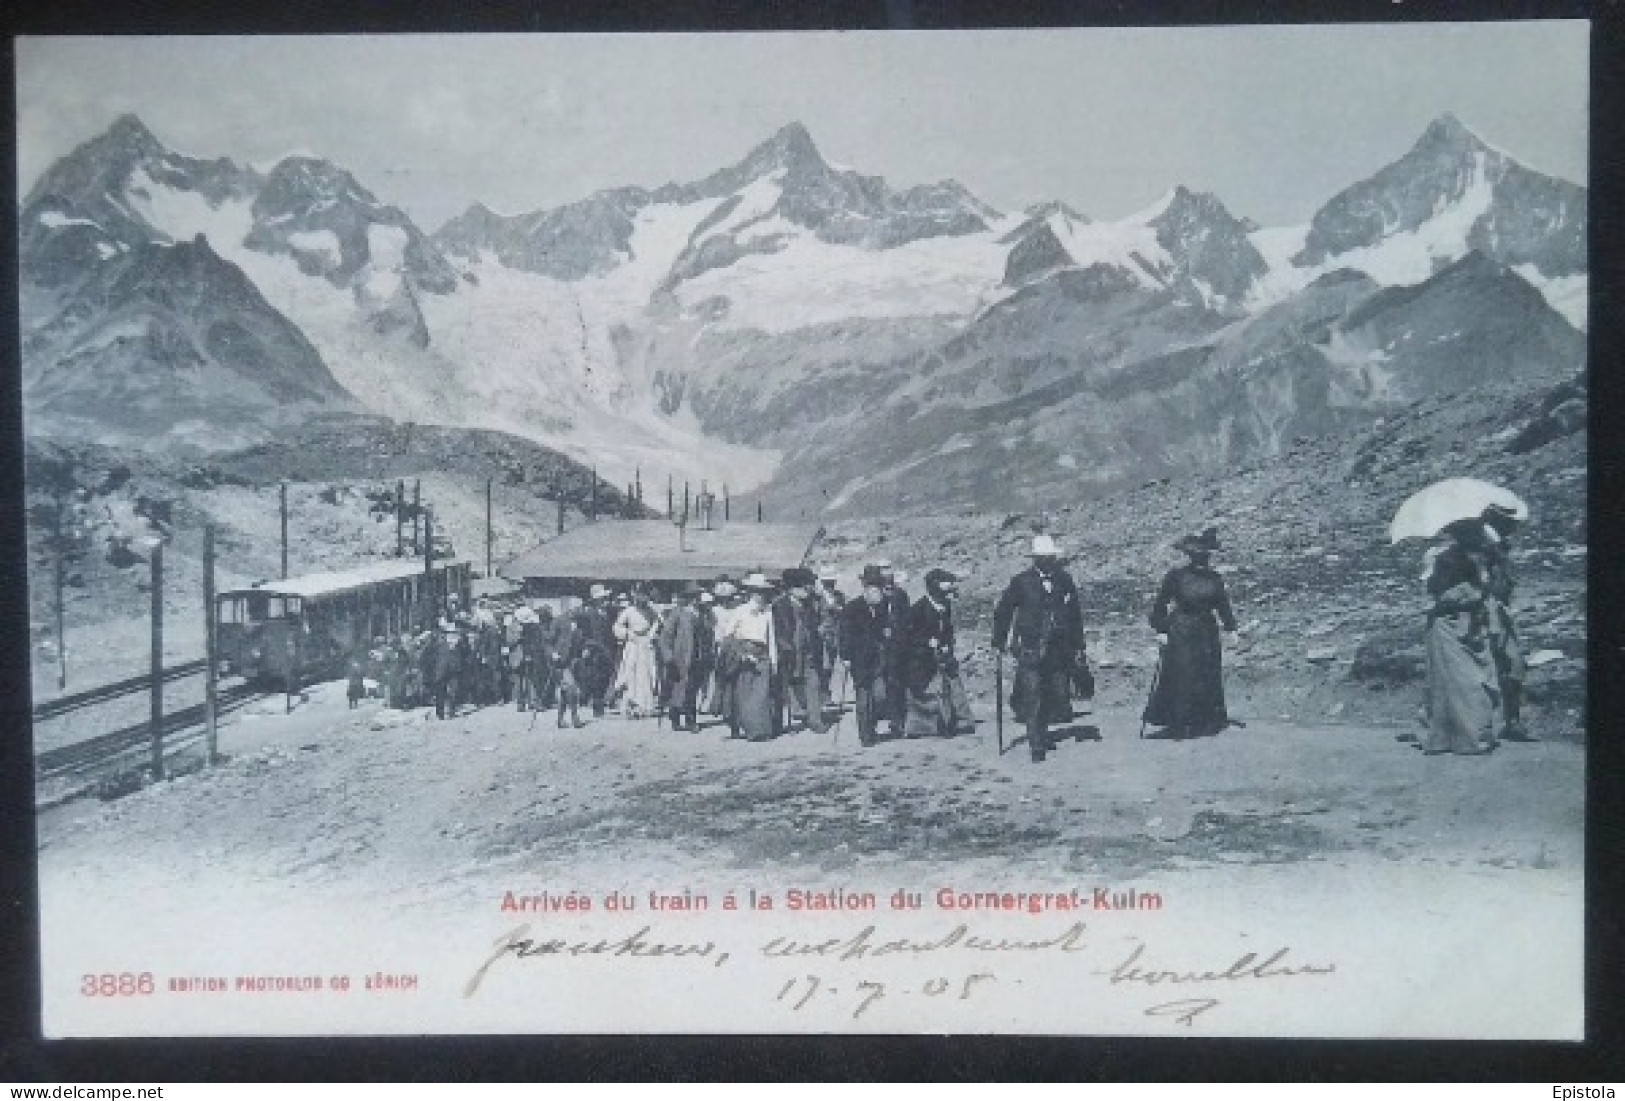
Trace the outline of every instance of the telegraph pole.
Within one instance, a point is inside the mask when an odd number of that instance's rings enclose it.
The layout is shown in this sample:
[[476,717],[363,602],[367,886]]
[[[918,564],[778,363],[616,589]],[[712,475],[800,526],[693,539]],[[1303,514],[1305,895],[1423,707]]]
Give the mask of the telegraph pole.
[[428,606],[426,616],[430,629],[437,629],[437,604],[433,574],[432,557],[433,536],[432,531],[432,508],[425,510],[423,517],[424,537],[423,548],[424,576],[424,587]]
[[217,692],[218,646],[215,589],[215,528],[210,523],[204,529],[203,562],[206,662],[205,702],[206,760],[211,766],[218,761],[217,719]]
[[150,722],[151,770],[155,781],[164,777],[163,724],[163,543],[156,540],[151,551],[151,642],[150,665]]
[[422,527],[421,492],[421,479],[415,479],[412,503],[413,507],[413,547],[415,552],[419,547],[420,535]]
[[285,580],[288,576],[288,523],[287,484],[284,480],[280,485],[281,572],[281,578]]
[[566,507],[564,495],[560,492],[557,501],[557,534],[561,535],[565,533]]
[[404,517],[405,513],[404,490],[404,478],[397,481],[397,491],[395,497],[395,504],[397,536],[397,547],[396,554],[397,558],[404,556]]
[[722,488],[723,489],[724,509],[724,516],[725,524],[730,518],[730,501],[728,488],[725,482]]
[[591,471],[590,500],[588,519],[590,523],[596,521],[598,510],[598,479],[596,473],[596,466],[592,466]]
[[488,580],[492,574],[492,549],[494,540],[492,522],[492,479],[488,477],[486,483],[486,499],[485,568],[485,576]]

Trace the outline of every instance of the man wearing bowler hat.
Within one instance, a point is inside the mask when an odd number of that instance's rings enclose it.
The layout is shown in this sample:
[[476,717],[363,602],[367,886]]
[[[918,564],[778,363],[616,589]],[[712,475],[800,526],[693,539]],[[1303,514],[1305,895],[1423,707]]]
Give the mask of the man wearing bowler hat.
[[1051,746],[1048,726],[1071,719],[1071,679],[1085,646],[1080,604],[1074,582],[1060,564],[1060,549],[1051,536],[1042,533],[1033,539],[1030,554],[1033,565],[1015,576],[1002,594],[994,613],[993,646],[1001,653],[1012,653],[1016,660],[1016,676],[1010,702],[1017,722],[1024,724],[1033,761],[1042,762]]
[[878,721],[893,712],[888,694],[892,678],[888,669],[893,657],[887,632],[890,619],[884,596],[885,579],[877,565],[864,568],[861,578],[862,595],[847,602],[841,614],[839,645],[840,656],[847,664],[849,681],[853,689],[860,744],[866,747],[878,742]]

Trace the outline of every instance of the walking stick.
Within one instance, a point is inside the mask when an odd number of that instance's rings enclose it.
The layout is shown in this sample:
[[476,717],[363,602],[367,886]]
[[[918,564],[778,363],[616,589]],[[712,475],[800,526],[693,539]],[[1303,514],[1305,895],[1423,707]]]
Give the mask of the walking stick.
[[[1154,698],[1160,678],[1164,655],[1164,647],[1159,644],[1158,655],[1158,660],[1156,665],[1148,699],[1147,709],[1149,709],[1150,699]],[[1139,730],[1139,739],[1145,739],[1146,722],[1145,713],[1142,711],[1142,720]]]
[[1002,758],[1004,751],[1004,693],[1003,650],[997,651],[996,672],[996,728],[999,754]]
[[850,668],[844,663],[838,661],[842,674],[841,693],[839,699],[836,721],[833,727],[834,733],[832,739],[832,746],[838,742],[840,727],[844,723],[846,700],[850,684]]

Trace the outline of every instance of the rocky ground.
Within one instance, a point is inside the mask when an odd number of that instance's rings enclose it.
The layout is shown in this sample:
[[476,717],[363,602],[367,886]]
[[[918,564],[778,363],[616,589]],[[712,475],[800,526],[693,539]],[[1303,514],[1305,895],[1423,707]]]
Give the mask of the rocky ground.
[[426,711],[383,711],[374,700],[351,712],[337,683],[319,686],[289,715],[273,700],[228,719],[220,737],[226,761],[112,800],[79,799],[45,811],[39,820],[43,863],[117,877],[121,862],[203,873],[227,865],[257,879],[298,885],[353,881],[428,889],[450,878],[506,868],[537,874],[600,865],[651,844],[719,869],[768,869],[790,881],[860,876],[912,866],[948,868],[979,863],[1065,875],[1135,879],[1184,868],[1378,862],[1577,873],[1582,866],[1583,753],[1573,744],[1509,745],[1484,759],[1428,758],[1396,742],[1390,730],[1351,725],[1336,728],[1261,720],[1219,738],[1180,743],[1137,740],[1134,713],[1109,707],[1079,717],[1072,737],[1043,765],[1033,764],[1011,730],[1002,755],[989,717],[972,736],[857,746],[851,716],[829,734],[798,733],[764,745],[730,741],[721,727],[680,733],[610,716],[578,729],[557,730],[552,717],[493,707],[438,722]]
[[1057,501],[1049,512],[881,518],[832,524],[819,561],[843,574],[848,592],[862,563],[883,556],[913,574],[916,595],[925,570],[941,564],[964,577],[960,618],[973,670],[985,670],[992,659],[985,646],[993,605],[1008,577],[1021,568],[1032,534],[1048,530],[1063,544],[1080,587],[1102,704],[1127,708],[1143,705],[1156,661],[1156,643],[1145,617],[1163,572],[1183,559],[1171,547],[1176,537],[1215,525],[1224,547],[1214,562],[1225,574],[1242,633],[1225,644],[1231,707],[1236,717],[1326,724],[1414,721],[1423,683],[1422,619],[1428,603],[1421,581],[1423,543],[1389,544],[1386,525],[1401,501],[1413,491],[1443,477],[1473,476],[1511,487],[1531,504],[1532,520],[1513,553],[1520,580],[1516,604],[1526,655],[1536,656],[1528,679],[1529,717],[1546,738],[1582,739],[1586,646],[1586,447],[1583,388],[1578,381],[1553,389],[1476,392],[1417,404],[1352,435],[1298,440],[1278,459],[1189,481],[1149,483],[1125,494],[1084,502]]

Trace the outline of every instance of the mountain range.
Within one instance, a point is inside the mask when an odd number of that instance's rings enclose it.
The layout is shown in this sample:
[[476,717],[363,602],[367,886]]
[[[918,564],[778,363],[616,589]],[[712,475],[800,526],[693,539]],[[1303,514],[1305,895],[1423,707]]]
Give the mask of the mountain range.
[[1277,453],[1295,437],[1330,432],[1455,388],[1568,377],[1584,362],[1587,191],[1524,166],[1447,114],[1394,161],[1331,197],[1305,226],[1262,229],[1214,196],[1177,186],[1137,215],[1098,222],[1058,201],[1003,214],[951,180],[903,188],[827,162],[804,127],[793,123],[701,181],[606,190],[558,208],[500,215],[479,203],[430,234],[338,165],[304,153],[258,167],[173,153],[132,115],[60,160],[29,191],[19,212],[25,409],[30,434],[220,448],[264,437],[313,410],[363,410],[400,420],[506,431],[555,447],[623,484],[637,471],[757,490],[777,513],[944,508],[1088,493]]

